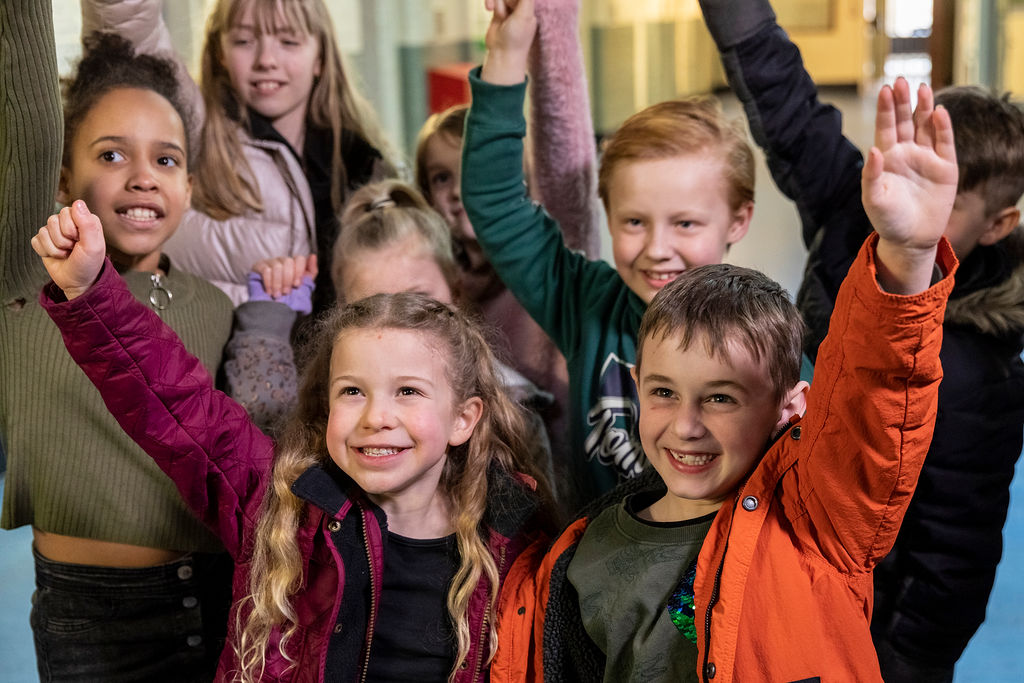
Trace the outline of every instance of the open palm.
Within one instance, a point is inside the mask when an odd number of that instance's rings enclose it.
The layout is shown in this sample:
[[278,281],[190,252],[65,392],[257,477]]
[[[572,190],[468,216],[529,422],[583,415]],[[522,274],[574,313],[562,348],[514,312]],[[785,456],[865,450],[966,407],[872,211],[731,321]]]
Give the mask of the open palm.
[[909,84],[900,77],[892,87],[884,87],[878,97],[876,120],[875,145],[870,152],[862,174],[862,200],[866,213],[880,236],[902,246],[913,249],[930,249],[938,242],[945,230],[956,195],[958,174],[952,128],[948,112],[941,108],[934,109],[932,90],[924,84],[919,88],[917,108],[911,111]]

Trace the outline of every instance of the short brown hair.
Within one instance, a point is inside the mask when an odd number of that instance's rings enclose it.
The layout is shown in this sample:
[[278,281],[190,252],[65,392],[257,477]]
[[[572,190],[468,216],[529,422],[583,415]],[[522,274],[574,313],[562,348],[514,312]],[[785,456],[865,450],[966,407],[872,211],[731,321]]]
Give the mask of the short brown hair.
[[458,104],[444,111],[431,115],[423,125],[418,133],[415,152],[415,181],[420,191],[429,202],[433,203],[427,170],[426,148],[428,143],[437,135],[441,135],[448,141],[460,147],[464,136],[465,123],[469,108],[467,104]]
[[736,210],[754,198],[755,169],[753,152],[741,122],[726,119],[717,100],[707,95],[655,104],[631,116],[605,143],[598,178],[598,193],[607,210],[611,179],[616,168],[624,163],[646,160],[654,160],[692,154],[703,151],[719,155],[723,163],[727,183],[730,208]]
[[643,346],[648,339],[658,336],[665,338],[675,334],[681,334],[681,349],[687,349],[695,340],[702,339],[709,355],[728,359],[730,342],[737,343],[750,352],[753,358],[765,367],[777,398],[781,398],[799,381],[804,327],[802,318],[783,287],[759,271],[729,264],[713,264],[687,270],[658,293],[644,314],[638,334],[637,365],[638,371],[642,360]]
[[987,215],[991,215],[1003,209],[1015,206],[1024,192],[1024,111],[1019,104],[1012,102],[1008,93],[1001,95],[977,86],[952,86],[936,93],[936,104],[946,108],[952,120],[959,173],[958,193],[978,190],[984,201]]

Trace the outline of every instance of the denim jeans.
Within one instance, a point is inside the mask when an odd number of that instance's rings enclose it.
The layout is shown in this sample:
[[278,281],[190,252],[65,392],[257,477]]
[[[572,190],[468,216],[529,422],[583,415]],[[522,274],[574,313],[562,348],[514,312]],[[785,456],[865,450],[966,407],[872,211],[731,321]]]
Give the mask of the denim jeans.
[[35,642],[40,680],[46,682],[211,681],[224,643],[228,611],[231,599],[231,559],[225,554],[212,555],[195,553],[169,564],[137,569],[123,569],[52,562],[34,551],[36,583],[30,619]]

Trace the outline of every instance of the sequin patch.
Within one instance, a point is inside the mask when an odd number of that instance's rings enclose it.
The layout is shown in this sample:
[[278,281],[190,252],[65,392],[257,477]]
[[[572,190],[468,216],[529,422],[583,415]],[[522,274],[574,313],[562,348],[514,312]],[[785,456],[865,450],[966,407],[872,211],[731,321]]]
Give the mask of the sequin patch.
[[696,559],[694,559],[675,590],[669,598],[667,608],[672,621],[680,632],[692,643],[697,644],[697,637],[694,619],[694,585],[696,573]]

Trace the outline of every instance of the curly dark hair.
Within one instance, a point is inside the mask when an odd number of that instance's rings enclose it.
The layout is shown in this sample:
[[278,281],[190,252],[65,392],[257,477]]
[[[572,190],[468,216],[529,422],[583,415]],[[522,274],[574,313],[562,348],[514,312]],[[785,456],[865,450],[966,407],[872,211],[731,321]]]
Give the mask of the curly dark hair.
[[183,95],[176,73],[176,66],[171,60],[144,54],[137,54],[131,42],[116,34],[97,32],[83,39],[83,55],[73,75],[63,80],[64,118],[64,138],[63,165],[69,166],[73,138],[78,128],[95,103],[110,91],[123,88],[134,88],[153,91],[167,100],[179,115],[184,126],[187,157],[191,159],[193,155],[192,125],[193,121],[192,111]]

